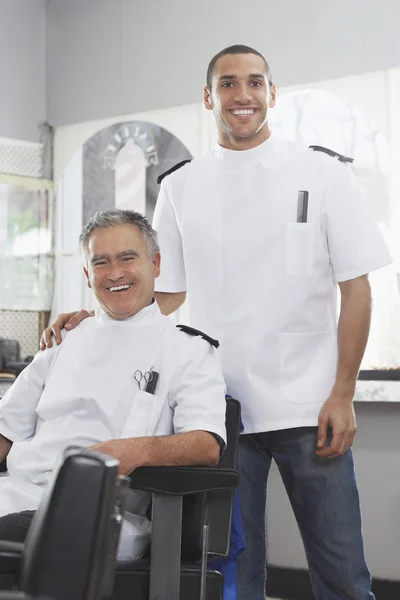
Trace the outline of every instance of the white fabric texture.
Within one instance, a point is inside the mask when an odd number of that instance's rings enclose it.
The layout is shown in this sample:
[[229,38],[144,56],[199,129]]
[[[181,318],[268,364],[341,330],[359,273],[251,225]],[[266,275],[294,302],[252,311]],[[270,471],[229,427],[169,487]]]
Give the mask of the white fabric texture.
[[[85,447],[110,439],[173,434],[199,430],[213,432],[225,440],[225,386],[216,350],[206,340],[179,331],[170,319],[160,314],[157,304],[153,304],[129,319],[117,321],[102,313],[95,317],[84,320],[77,328],[66,334],[62,344],[37,354],[32,364],[24,370],[0,403],[0,433],[13,442],[7,461],[9,477],[0,478],[0,516],[13,512],[36,509],[44,487],[55,464],[63,449],[72,444]],[[132,491],[129,501],[129,513],[135,514],[124,527],[124,537],[129,530],[137,538],[139,555],[147,541],[149,525],[144,517],[149,500],[149,495]],[[160,373],[155,395],[140,389],[133,375],[137,369],[146,372],[152,370]],[[124,557],[130,543],[121,539]]]
[[[221,342],[220,353],[228,393],[241,401],[244,433],[317,425],[320,407],[328,397],[335,381],[337,358],[337,330],[336,311],[337,283],[364,275],[391,262],[391,258],[369,207],[349,167],[329,156],[271,136],[266,142],[250,150],[238,152],[218,147],[216,151],[193,161],[164,179],[156,208],[153,225],[158,232],[162,258],[161,273],[156,289],[161,292],[188,291],[191,325],[206,331]],[[297,223],[298,193],[301,189],[309,192],[307,223]]]

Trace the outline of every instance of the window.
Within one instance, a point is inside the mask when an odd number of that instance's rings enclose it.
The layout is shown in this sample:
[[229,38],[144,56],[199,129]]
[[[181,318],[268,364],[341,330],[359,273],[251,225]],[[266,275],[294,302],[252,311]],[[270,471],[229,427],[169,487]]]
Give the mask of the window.
[[0,184],[0,309],[23,310],[50,310],[53,287],[53,265],[52,242],[52,197],[49,190],[31,190],[20,187]]
[[[400,236],[400,221],[397,207],[394,177],[391,167],[396,149],[391,142],[396,136],[390,102],[391,89],[397,84],[400,92],[400,69],[389,72],[370,74],[289,89],[282,89],[276,106],[271,112],[270,120],[272,129],[278,136],[307,145],[322,145],[355,159],[351,167],[360,183],[373,210],[382,233],[392,253],[394,264],[371,274],[370,278],[374,305],[370,337],[361,369],[387,369],[400,367],[400,296],[398,283],[400,268],[400,255],[396,243]],[[385,133],[394,132],[393,137]]]

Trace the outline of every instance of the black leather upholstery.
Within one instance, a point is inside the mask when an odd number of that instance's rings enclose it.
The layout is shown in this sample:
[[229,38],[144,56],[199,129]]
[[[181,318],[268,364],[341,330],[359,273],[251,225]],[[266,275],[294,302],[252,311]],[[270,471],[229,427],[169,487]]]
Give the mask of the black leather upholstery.
[[48,597],[38,596],[34,596],[23,594],[22,592],[12,591],[9,591],[5,592],[0,592],[0,600],[57,600]]
[[[149,565],[148,561],[138,561],[138,564],[133,567],[119,569],[114,585],[113,600],[149,600]],[[188,565],[183,562],[181,570],[179,600],[199,600],[200,596],[200,577],[201,573],[199,565]],[[207,575],[207,581],[206,596],[207,600],[222,600],[223,596],[223,587],[224,583],[221,574],[215,571],[208,570]]]
[[[21,548],[23,559],[20,589],[31,597],[41,595],[58,600],[94,600],[101,597],[117,600],[199,600],[201,591],[202,559],[204,555],[204,526],[208,525],[209,539],[207,559],[228,555],[234,490],[238,483],[236,467],[240,419],[240,405],[236,400],[228,399],[226,412],[227,446],[218,466],[213,468],[179,467],[137,469],[131,476],[131,487],[153,491],[153,533],[166,527],[178,535],[164,536],[155,534],[148,558],[117,566],[112,591],[105,585],[103,569],[105,564],[111,565],[116,552],[115,535],[104,524],[113,522],[111,515],[117,502],[117,464],[112,458],[87,451],[71,450],[65,454],[64,461],[35,516],[25,545]],[[220,573],[206,568],[206,600],[223,600],[223,579]],[[175,583],[171,583],[171,594],[162,586],[154,591],[154,583],[159,576],[169,584],[169,565],[175,561],[178,565],[178,591]],[[177,519],[169,524],[168,512],[169,504]],[[1,591],[0,600],[8,598]],[[110,555],[108,562],[105,553],[107,548]]]
[[16,378],[28,364],[29,365],[33,358],[34,357],[26,357],[23,361],[21,358],[21,352],[20,343],[16,340],[0,338],[0,369],[4,369],[13,373]]
[[0,338],[0,368],[5,368],[8,363],[13,362],[21,362],[21,352],[20,343],[16,340]]
[[[200,469],[195,467],[153,468],[149,467],[138,469],[131,475],[131,487],[153,491],[153,503],[160,499],[181,493],[183,497],[181,546],[180,589],[177,598],[165,595],[156,596],[161,600],[195,600],[200,599],[201,563],[203,544],[203,528],[207,523],[209,534],[208,559],[218,556],[226,556],[229,551],[229,545],[233,507],[234,489],[238,484],[238,476],[236,472],[238,445],[240,426],[240,404],[235,400],[227,399],[226,423],[227,435],[227,446],[218,465],[213,468]],[[153,600],[150,595],[150,572],[152,567],[151,557],[123,565],[117,565],[117,569],[112,600]],[[223,577],[215,571],[207,570],[206,583],[206,600],[223,600]],[[165,539],[164,548],[157,544],[157,551],[167,560],[169,553],[173,552],[172,540]],[[182,476],[179,482],[179,472]]]
[[[83,449],[71,448],[65,451],[60,466],[56,469],[32,521],[25,544],[20,545],[22,565],[19,586],[21,591],[28,595],[49,597],[58,600],[96,600],[100,598],[103,590],[110,592],[114,572],[116,547],[119,531],[119,525],[116,518],[121,501],[122,491],[118,477],[118,462],[107,455]],[[107,569],[107,564],[112,568],[111,574]]]

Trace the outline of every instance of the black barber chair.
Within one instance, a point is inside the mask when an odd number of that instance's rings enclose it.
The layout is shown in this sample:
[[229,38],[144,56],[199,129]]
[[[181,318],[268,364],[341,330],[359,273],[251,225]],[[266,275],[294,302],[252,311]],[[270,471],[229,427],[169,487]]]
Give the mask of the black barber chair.
[[152,531],[149,557],[117,566],[112,600],[223,600],[223,576],[216,571],[207,568],[207,562],[213,558],[226,556],[229,551],[234,492],[239,480],[236,470],[238,443],[240,424],[240,404],[235,400],[227,399],[226,423],[227,433],[227,446],[217,467],[211,468],[183,467],[151,467],[139,468],[132,474],[130,488],[153,492],[152,513]]
[[56,600],[53,598],[46,597],[40,596],[34,596],[23,594],[16,592],[4,592],[0,595],[1,600]]
[[18,562],[19,579],[18,592],[0,592],[0,600],[24,600],[41,597],[54,600],[98,600],[109,595],[112,588],[122,509],[123,491],[126,482],[118,477],[118,462],[107,455],[83,449],[71,447],[64,452],[61,463],[54,473],[51,481],[33,518],[25,543],[0,541],[0,555],[3,560],[8,559],[11,573],[15,573]]
[[57,599],[47,597],[39,596],[34,596],[23,594],[24,593],[15,592],[9,591],[11,592],[2,592],[0,596],[1,600],[55,600]]

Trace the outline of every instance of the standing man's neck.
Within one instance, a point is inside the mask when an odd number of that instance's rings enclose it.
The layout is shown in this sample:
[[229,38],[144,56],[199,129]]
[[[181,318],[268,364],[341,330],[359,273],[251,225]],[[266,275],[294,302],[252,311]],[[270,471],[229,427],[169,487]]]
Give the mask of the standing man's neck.
[[268,126],[259,132],[255,135],[249,138],[237,138],[232,136],[228,136],[224,131],[223,135],[220,134],[219,137],[218,142],[220,146],[228,150],[241,151],[249,150],[258,146],[264,143],[271,136],[271,132]]

